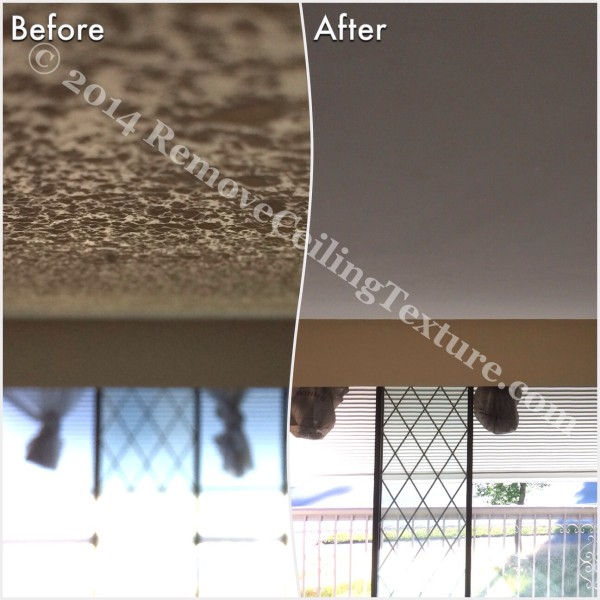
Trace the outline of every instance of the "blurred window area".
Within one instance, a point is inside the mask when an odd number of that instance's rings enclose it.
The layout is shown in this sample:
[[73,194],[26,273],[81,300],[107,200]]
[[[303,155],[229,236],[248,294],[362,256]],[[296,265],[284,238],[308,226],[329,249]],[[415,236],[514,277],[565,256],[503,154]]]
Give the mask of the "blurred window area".
[[194,388],[5,388],[3,407],[3,595],[12,597],[171,596],[296,595],[296,588],[291,555],[285,459],[287,390],[279,388],[214,389]]

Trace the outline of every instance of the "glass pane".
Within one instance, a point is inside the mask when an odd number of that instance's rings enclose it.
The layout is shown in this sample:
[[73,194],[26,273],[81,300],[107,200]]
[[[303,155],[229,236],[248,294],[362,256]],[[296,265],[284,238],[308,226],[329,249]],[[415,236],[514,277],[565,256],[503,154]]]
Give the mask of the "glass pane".
[[195,394],[193,388],[102,388],[101,462],[102,494],[120,490],[131,492],[141,490],[171,491],[190,492],[193,488],[193,461],[194,457],[193,438]]
[[153,490],[139,490],[133,493],[120,492],[103,495],[99,501],[99,539],[97,551],[97,592],[99,596],[170,597],[189,597],[194,595],[196,588],[196,570],[193,541],[194,519],[194,499],[189,490],[185,495],[177,492],[164,493]]
[[239,477],[224,469],[224,459],[215,440],[227,430],[222,419],[217,415],[218,403],[214,391],[202,389],[201,420],[201,487],[203,491],[254,489],[281,491],[283,484],[284,446],[284,417],[287,405],[287,396],[281,388],[247,388],[244,393],[240,405],[242,420],[241,429],[248,443],[252,465],[243,475]]
[[28,445],[41,431],[41,421],[32,415],[42,414],[45,408],[44,397],[36,388],[5,389],[3,408],[3,484],[2,488],[3,510],[3,536],[5,540],[29,540],[88,539],[94,532],[91,518],[93,474],[93,435],[94,389],[68,390],[74,394],[75,402],[60,420],[59,438],[63,442],[58,455],[57,469],[46,468],[26,459]]
[[289,546],[276,542],[245,543],[241,542],[235,543],[230,542],[218,543],[202,543],[198,547],[199,581],[199,597],[293,597],[297,595],[292,557]]
[[[62,390],[58,389],[6,388],[4,392],[3,413],[2,460],[3,565],[2,590],[4,596],[87,597],[93,593],[94,546],[89,542],[94,533],[93,468],[93,427],[95,390],[91,388]],[[43,418],[51,408],[56,410],[68,407],[60,419],[57,434],[43,433]],[[28,449],[37,440],[46,440],[38,448],[35,459],[41,462],[56,450],[56,468],[49,468],[27,459]],[[48,444],[49,437],[55,441]]]
[[379,560],[379,596],[418,597],[463,596],[465,580],[465,536],[467,413],[467,388],[405,388],[385,388],[384,409],[381,546]]
[[94,594],[95,571],[95,550],[93,545],[86,543],[29,542],[25,543],[11,542],[3,542],[2,597],[32,597],[45,598],[90,597]]
[[[292,596],[297,594],[290,541],[289,499],[283,492],[285,459],[284,438],[287,396],[281,388],[251,388],[244,391],[238,404],[239,414],[235,410],[225,421],[217,414],[222,411],[222,390],[202,390],[201,417],[201,493],[198,500],[198,530],[200,542],[197,547],[199,587],[201,596]],[[244,473],[237,475],[225,468],[226,464],[217,442],[228,429],[227,422],[239,428],[232,439],[247,445],[251,460]]]
[[596,597],[597,573],[596,535],[597,523],[595,506],[569,507],[507,506],[497,505],[490,507],[477,507],[474,512],[473,531],[473,595],[481,597]]

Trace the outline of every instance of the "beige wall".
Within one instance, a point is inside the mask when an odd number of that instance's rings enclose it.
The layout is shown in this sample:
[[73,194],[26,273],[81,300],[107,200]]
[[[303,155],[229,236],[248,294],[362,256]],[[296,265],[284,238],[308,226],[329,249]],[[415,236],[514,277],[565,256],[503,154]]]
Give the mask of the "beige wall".
[[[295,365],[294,386],[380,385],[477,385],[486,383],[479,370],[472,370],[401,321],[379,320],[301,320],[299,329]],[[519,379],[533,386],[596,386],[596,320],[456,320],[448,322],[453,332],[503,368],[502,380],[509,383]]]
[[[148,321],[112,320],[5,320],[4,385],[25,386],[82,386],[111,385],[134,386],[288,386],[294,323],[290,319],[197,321],[193,320]],[[300,320],[293,384],[308,386],[347,385],[475,385],[485,383],[480,370],[472,370],[400,321],[376,320]],[[532,386],[596,386],[596,320],[459,320],[450,322],[451,331],[503,367],[503,381],[521,380]]]
[[186,320],[5,320],[4,335],[4,386],[248,386],[267,387],[288,386],[289,380],[294,324],[292,319]]

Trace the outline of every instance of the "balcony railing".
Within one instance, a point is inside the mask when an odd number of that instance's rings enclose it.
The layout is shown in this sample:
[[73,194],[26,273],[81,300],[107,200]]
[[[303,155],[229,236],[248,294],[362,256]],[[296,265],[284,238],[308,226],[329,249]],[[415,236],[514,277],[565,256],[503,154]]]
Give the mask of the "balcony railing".
[[[472,593],[479,597],[595,597],[597,593],[597,509],[593,507],[551,508],[494,506],[473,508],[472,571]],[[372,514],[370,510],[354,509],[293,509],[296,556],[301,594],[305,597],[316,596],[370,597],[372,537]],[[423,509],[416,512],[409,528],[403,528],[399,512],[389,511],[383,524],[387,539],[397,539],[407,550],[401,556],[410,556],[410,547],[416,548],[430,530],[430,519],[439,519],[439,541],[433,534],[428,537],[427,544],[441,544],[443,536],[455,535],[461,517],[456,510],[431,509],[431,513]],[[447,596],[449,591],[443,589],[444,582],[440,582],[440,593]],[[464,571],[464,562],[455,566]],[[413,510],[407,508],[405,514],[413,514]]]

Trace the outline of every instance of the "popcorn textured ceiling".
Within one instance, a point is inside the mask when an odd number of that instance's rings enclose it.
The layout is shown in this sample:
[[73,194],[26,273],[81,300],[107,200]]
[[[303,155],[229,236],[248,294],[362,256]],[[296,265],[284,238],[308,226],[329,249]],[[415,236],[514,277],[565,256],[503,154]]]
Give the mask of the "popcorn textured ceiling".
[[[5,312],[7,316],[153,317],[295,316],[303,255],[289,241],[270,235],[272,225],[256,223],[251,210],[241,210],[238,199],[227,199],[143,141],[159,119],[175,131],[174,143],[182,144],[277,211],[289,209],[306,222],[310,164],[310,137],[307,85],[300,17],[297,6],[126,5],[103,4],[59,6],[58,22],[102,22],[107,36],[102,42],[55,43],[61,53],[61,66],[51,75],[36,74],[27,63],[32,43],[15,44],[5,40],[4,225]],[[60,84],[72,68],[82,72],[88,83],[97,83],[107,91],[107,102],[95,107]],[[123,99],[116,116],[141,112],[134,134],[121,135],[122,126],[103,113],[110,105],[110,97]],[[12,14],[21,14],[30,22],[44,22],[48,9],[42,5],[10,5],[5,12],[5,27]]]

